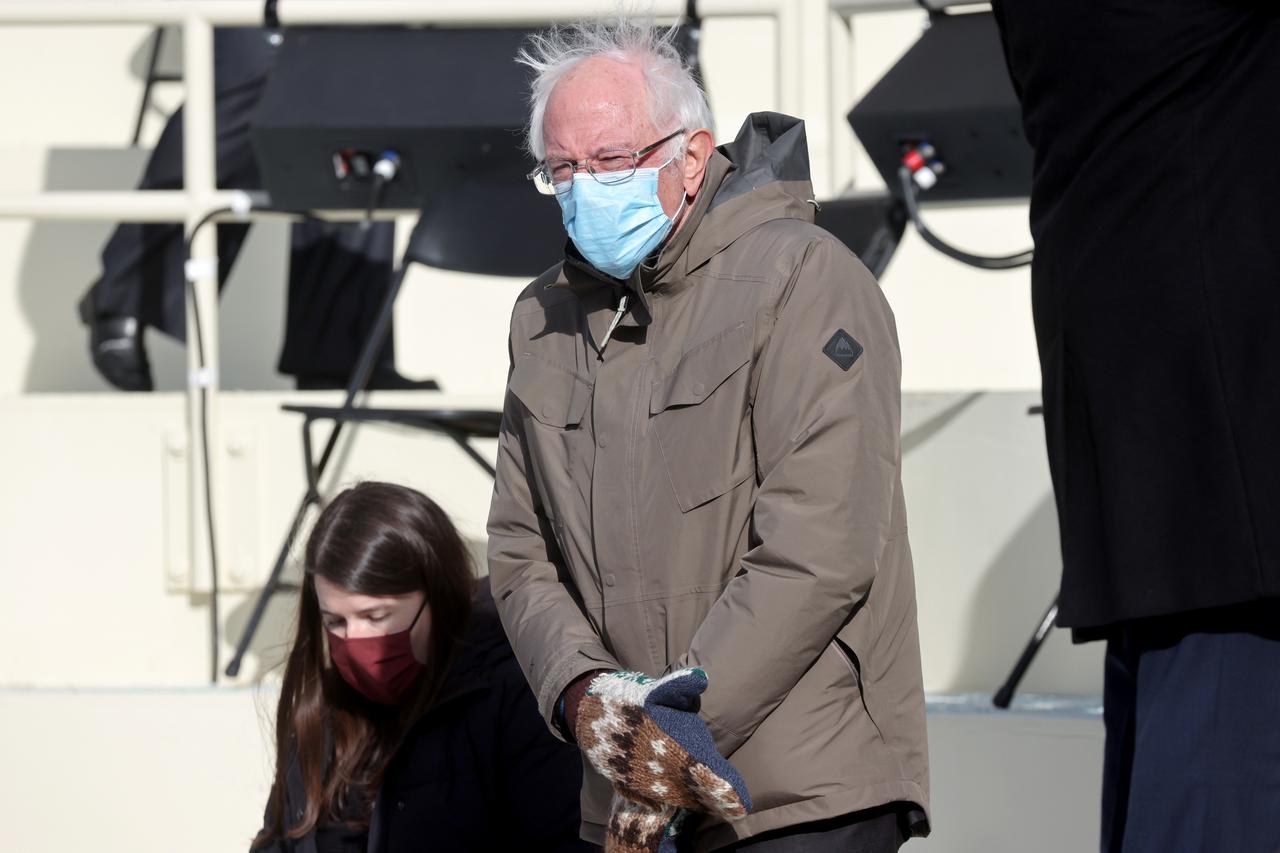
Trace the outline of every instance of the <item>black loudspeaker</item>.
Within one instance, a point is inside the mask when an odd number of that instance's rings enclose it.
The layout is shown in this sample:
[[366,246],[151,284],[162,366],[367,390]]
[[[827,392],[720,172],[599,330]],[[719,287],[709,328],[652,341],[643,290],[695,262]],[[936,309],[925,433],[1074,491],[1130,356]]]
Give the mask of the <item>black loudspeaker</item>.
[[848,246],[859,258],[877,279],[883,274],[901,239],[908,218],[903,202],[886,192],[865,193],[822,201],[815,215],[815,224],[830,232]]
[[371,179],[365,168],[386,149],[399,153],[402,163],[399,175],[385,188],[381,203],[384,207],[417,208],[431,195],[448,192],[473,179],[525,189],[523,176],[531,166],[519,146],[527,112],[528,73],[513,59],[527,31],[507,29],[423,29],[363,27],[359,28],[290,28],[253,121],[253,144],[273,206],[290,209],[345,209],[366,207]]
[[535,276],[562,256],[564,238],[555,201],[541,196],[524,177],[533,164],[520,145],[528,111],[529,71],[513,60],[528,31],[515,29],[353,28],[289,28],[253,123],[253,141],[266,188],[275,207],[293,210],[362,209],[368,206],[373,180],[368,168],[386,150],[400,155],[400,173],[382,190],[379,207],[420,208],[425,211],[411,243],[410,259],[442,268],[487,274]]
[[848,114],[849,122],[892,193],[902,195],[897,172],[905,149],[922,142],[932,143],[946,170],[935,186],[921,195],[921,201],[1013,199],[1029,196],[1032,170],[1032,152],[1022,131],[1020,107],[1006,66],[997,26],[990,12],[960,14],[933,14],[922,36]]

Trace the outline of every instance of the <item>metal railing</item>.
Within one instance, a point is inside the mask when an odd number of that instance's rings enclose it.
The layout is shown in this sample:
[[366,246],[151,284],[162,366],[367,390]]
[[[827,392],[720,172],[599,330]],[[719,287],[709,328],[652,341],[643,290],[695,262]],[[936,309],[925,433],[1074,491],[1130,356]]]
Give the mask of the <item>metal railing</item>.
[[[0,218],[184,222],[189,235],[196,224],[225,207],[236,211],[221,218],[254,219],[268,200],[264,194],[217,190],[214,139],[213,27],[261,25],[265,6],[261,0],[0,0],[0,26],[17,24],[174,25],[182,27],[184,96],[183,190],[103,192],[52,191],[0,196]],[[394,24],[453,26],[533,26],[607,13],[613,6],[608,0],[366,0],[280,0],[277,11],[283,25]],[[200,392],[204,390],[210,447],[220,447],[216,257],[215,229],[203,228],[193,236],[191,269],[198,272],[188,290],[187,326],[191,329],[196,309],[203,323],[202,354],[189,339],[187,413],[191,539],[188,545],[192,590],[209,590],[208,527],[200,522],[207,516],[200,424]],[[828,16],[833,8],[846,17],[858,11],[912,7],[912,0],[840,0],[830,6],[818,0],[699,0],[698,11],[703,18],[764,17],[775,20],[777,60],[775,101],[781,111],[804,115],[807,107],[830,113],[832,104],[816,100],[805,90],[803,74],[812,46],[806,43],[804,27],[818,15]],[[685,12],[686,0],[652,0],[651,9],[658,18],[676,19]],[[210,454],[210,491],[215,508],[224,505],[218,454]]]
[[[266,193],[217,190],[214,143],[214,27],[262,24],[263,0],[0,0],[0,26],[31,24],[139,24],[181,27],[183,39],[182,75],[186,91],[183,114],[183,191],[48,191],[0,195],[0,219],[183,222],[190,237],[197,224],[224,209],[218,218],[248,220],[271,214]],[[702,18],[773,18],[776,59],[773,100],[782,112],[822,119],[832,184],[842,169],[835,164],[851,150],[839,137],[850,84],[851,18],[855,13],[914,8],[916,0],[772,0],[699,0],[698,11]],[[203,334],[187,339],[188,543],[189,589],[205,592],[211,588],[209,525],[202,524],[210,507],[224,508],[223,470],[218,453],[209,453],[209,489],[205,483],[205,443],[220,448],[218,290],[215,228],[201,228],[191,240],[192,282],[187,291],[187,326],[192,329],[198,310]],[[612,12],[612,0],[387,0],[279,0],[278,12],[281,24],[429,24],[441,27],[486,26],[536,26]],[[678,19],[686,10],[686,0],[654,0],[645,6],[659,19]],[[814,36],[829,40],[826,65],[816,65]],[[826,74],[829,91],[814,91],[813,73]],[[827,31],[833,12],[844,19],[845,28]],[[384,210],[380,216],[401,215],[407,211]],[[217,530],[219,553],[228,553]],[[200,430],[201,416],[207,418],[207,430]]]

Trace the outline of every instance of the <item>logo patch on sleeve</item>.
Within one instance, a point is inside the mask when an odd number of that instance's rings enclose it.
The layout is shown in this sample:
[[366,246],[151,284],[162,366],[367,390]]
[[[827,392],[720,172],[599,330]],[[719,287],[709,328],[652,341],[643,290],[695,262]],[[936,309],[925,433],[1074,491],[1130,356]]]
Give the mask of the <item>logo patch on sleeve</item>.
[[844,371],[848,371],[864,351],[861,344],[844,330],[840,328],[826,344],[822,352]]

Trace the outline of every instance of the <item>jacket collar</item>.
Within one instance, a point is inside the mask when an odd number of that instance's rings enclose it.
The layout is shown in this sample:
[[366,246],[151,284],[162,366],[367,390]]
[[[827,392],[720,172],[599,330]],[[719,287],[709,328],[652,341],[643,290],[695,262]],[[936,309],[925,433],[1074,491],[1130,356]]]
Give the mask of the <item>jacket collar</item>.
[[749,115],[734,141],[716,148],[709,159],[702,187],[681,228],[662,247],[652,265],[641,264],[626,281],[615,279],[593,267],[577,250],[571,240],[566,240],[565,259],[556,278],[547,288],[563,288],[581,294],[599,291],[603,287],[613,290],[614,304],[625,294],[633,301],[620,325],[646,326],[652,319],[648,295],[673,283],[679,284],[688,275],[753,228],[772,219],[791,218],[812,222],[814,211],[804,122],[778,113],[763,112]]
[[804,121],[778,113],[762,112],[749,115],[734,140],[719,147],[716,151],[733,165],[712,199],[704,221],[692,236],[686,258],[685,273],[693,271],[755,227],[774,219],[796,219],[813,222],[814,205]]
[[623,295],[629,296],[632,305],[619,324],[625,326],[648,326],[652,321],[649,294],[668,282],[697,230],[726,174],[733,169],[733,164],[718,151],[714,150],[705,170],[703,183],[679,230],[659,249],[657,258],[652,264],[642,263],[625,281],[613,278],[597,269],[584,258],[570,240],[566,241],[565,260],[555,281],[548,284],[547,288],[564,288],[582,295],[606,287],[614,291],[614,303]]
[[638,280],[644,292],[659,288],[669,280],[673,271],[680,272],[687,268],[679,263],[700,229],[703,221],[726,177],[734,168],[734,164],[717,149],[712,152],[704,172],[703,184],[681,227],[661,249],[655,263],[649,267],[643,264],[633,273],[632,280]]

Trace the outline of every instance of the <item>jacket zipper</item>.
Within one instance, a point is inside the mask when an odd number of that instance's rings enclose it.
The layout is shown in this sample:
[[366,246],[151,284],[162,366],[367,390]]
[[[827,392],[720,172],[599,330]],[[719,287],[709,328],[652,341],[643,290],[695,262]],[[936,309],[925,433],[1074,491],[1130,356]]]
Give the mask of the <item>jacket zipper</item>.
[[603,359],[603,353],[611,337],[624,316],[626,312],[629,302],[629,295],[625,294],[620,297],[619,304],[614,316],[601,342],[598,354],[599,359]]

